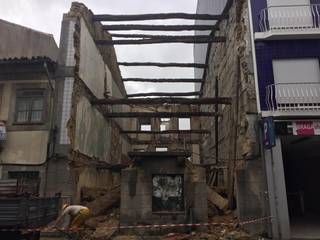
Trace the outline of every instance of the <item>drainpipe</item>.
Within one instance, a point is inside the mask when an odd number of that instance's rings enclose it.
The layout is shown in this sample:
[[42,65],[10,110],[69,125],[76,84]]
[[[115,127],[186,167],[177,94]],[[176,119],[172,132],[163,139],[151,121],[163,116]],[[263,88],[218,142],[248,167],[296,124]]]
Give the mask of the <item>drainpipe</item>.
[[[47,147],[47,154],[45,170],[45,174],[44,191],[44,195],[46,198],[47,194],[47,190],[48,174],[48,170],[49,160],[53,158],[55,147],[55,143],[56,127],[53,126],[54,114],[54,106],[55,92],[55,88],[53,85],[51,75],[48,68],[47,63],[45,61],[43,66],[46,73],[50,88],[50,108],[49,115],[50,113],[49,128],[49,137]],[[52,151],[51,148],[51,143],[52,145]]]
[[261,111],[261,108],[259,91],[258,78],[257,63],[255,47],[254,29],[253,24],[252,8],[251,4],[251,0],[248,0],[248,4],[249,20],[250,29],[251,41],[252,50],[253,66],[254,73],[255,87],[256,95],[257,107],[257,111],[260,115]]

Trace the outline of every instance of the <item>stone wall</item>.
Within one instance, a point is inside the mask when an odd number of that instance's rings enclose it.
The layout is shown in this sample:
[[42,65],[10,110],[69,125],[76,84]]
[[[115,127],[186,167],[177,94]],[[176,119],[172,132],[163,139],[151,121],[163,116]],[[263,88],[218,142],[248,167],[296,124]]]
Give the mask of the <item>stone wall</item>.
[[[212,134],[204,138],[201,149],[203,162],[214,164],[222,169],[223,174],[218,182],[220,186],[226,188],[229,196],[230,203],[230,207],[235,207],[236,205],[232,197],[236,197],[239,219],[242,220],[263,217],[265,216],[264,203],[264,188],[263,165],[259,150],[259,130],[256,99],[252,57],[252,50],[247,0],[234,1],[229,11],[229,19],[221,21],[219,25],[220,31],[215,32],[215,36],[226,36],[226,43],[212,44],[209,56],[205,82],[202,89],[203,97],[211,97],[215,96],[215,87],[216,79],[218,79],[219,91],[219,96],[228,97],[232,98],[232,106],[219,106],[219,112],[223,115],[219,119],[219,142],[215,143],[215,124],[214,119],[210,118],[202,119],[201,124],[201,128],[211,130]],[[264,230],[261,226],[250,225],[248,229],[257,232],[261,232]],[[202,111],[214,111],[214,105],[202,107]],[[219,147],[219,158],[215,160],[215,155],[216,143]],[[247,203],[250,203],[250,209]]]
[[[134,167],[122,170],[121,177],[121,197],[120,220],[123,225],[156,224],[179,223],[202,223],[207,222],[208,218],[207,211],[207,196],[205,178],[205,170],[201,168],[191,169],[185,162],[185,157],[167,156],[158,153],[154,155],[151,152],[150,157],[146,156],[137,161]],[[167,183],[165,183],[155,191],[154,177],[156,175],[164,177],[168,176],[182,176],[182,190],[183,206],[180,206],[180,202],[174,205],[175,208],[182,207],[178,210],[173,211],[169,210],[155,210],[155,205],[160,204],[153,197],[155,195],[160,198],[164,197],[164,201],[168,206],[174,195],[172,192],[178,189],[169,184],[168,191],[164,189]],[[193,177],[195,173],[198,177]]]

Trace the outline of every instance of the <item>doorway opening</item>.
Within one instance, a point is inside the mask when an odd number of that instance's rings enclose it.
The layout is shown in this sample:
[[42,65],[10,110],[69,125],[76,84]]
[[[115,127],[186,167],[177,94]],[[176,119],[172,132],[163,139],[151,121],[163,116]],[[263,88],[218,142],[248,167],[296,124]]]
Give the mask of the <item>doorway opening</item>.
[[287,136],[282,138],[282,148],[285,176],[287,197],[290,221],[291,232],[291,236],[295,238],[309,238],[320,239],[320,154],[320,136]]

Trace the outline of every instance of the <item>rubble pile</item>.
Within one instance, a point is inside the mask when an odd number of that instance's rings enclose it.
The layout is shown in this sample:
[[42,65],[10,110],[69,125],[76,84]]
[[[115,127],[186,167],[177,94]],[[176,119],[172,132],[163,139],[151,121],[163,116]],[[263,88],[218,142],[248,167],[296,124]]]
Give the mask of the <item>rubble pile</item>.
[[[164,236],[126,235],[121,235],[116,227],[119,226],[119,204],[120,196],[118,187],[111,190],[107,190],[99,188],[93,189],[88,188],[83,190],[83,200],[86,201],[86,205],[93,209],[93,217],[86,221],[85,226],[86,230],[81,234],[81,240],[144,240],[146,239],[151,240],[202,240],[254,240],[260,238],[251,236],[237,227],[237,220],[234,216],[233,212],[226,210],[227,206],[226,200],[219,193],[208,187],[208,202],[211,207],[209,212],[214,211],[214,213],[209,214],[210,220],[208,220],[214,224],[209,226],[206,232],[200,232],[195,229],[190,228],[188,234],[178,233],[171,233]],[[113,195],[114,199],[111,198]]]

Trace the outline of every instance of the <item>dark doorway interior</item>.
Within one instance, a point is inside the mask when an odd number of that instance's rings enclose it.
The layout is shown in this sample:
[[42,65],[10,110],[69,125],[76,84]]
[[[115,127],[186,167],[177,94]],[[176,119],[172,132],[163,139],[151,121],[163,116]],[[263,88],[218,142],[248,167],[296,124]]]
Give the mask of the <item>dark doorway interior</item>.
[[284,165],[288,204],[292,237],[301,238],[320,238],[320,137],[318,136],[303,137],[297,136],[287,136],[282,138],[282,148]]

